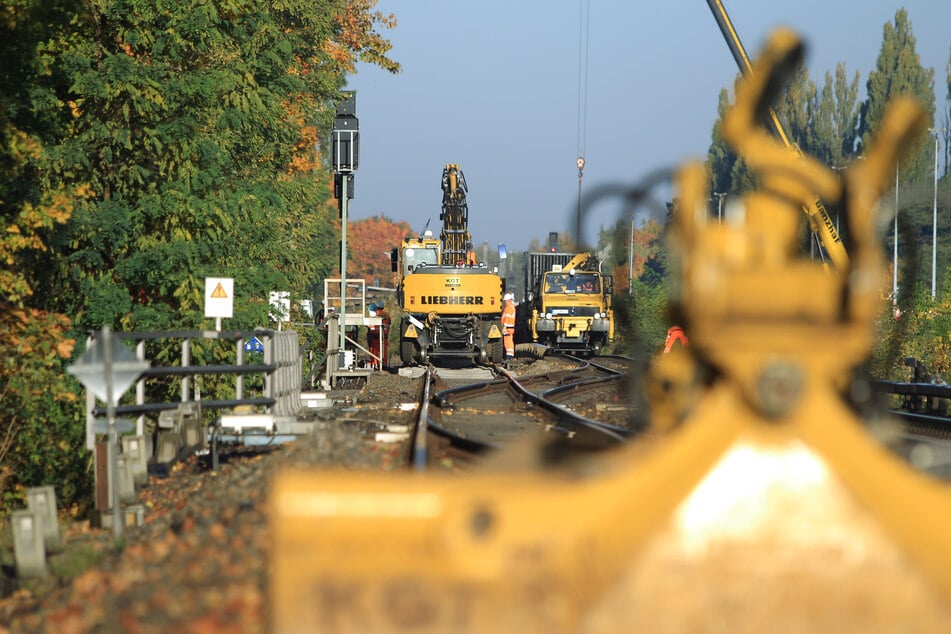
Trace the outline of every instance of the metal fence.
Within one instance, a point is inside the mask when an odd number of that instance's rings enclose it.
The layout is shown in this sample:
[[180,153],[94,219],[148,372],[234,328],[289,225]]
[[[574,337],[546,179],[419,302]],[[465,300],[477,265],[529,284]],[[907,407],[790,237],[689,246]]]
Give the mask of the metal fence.
[[[134,342],[136,357],[145,362],[145,343],[151,340],[165,340],[173,344],[177,341],[181,347],[180,366],[152,366],[144,371],[135,386],[134,403],[118,404],[115,409],[116,416],[136,417],[136,435],[143,435],[145,414],[178,409],[180,403],[199,401],[202,409],[226,409],[241,406],[265,407],[268,413],[278,416],[295,416],[301,409],[302,361],[297,333],[293,331],[278,331],[267,329],[257,329],[250,331],[184,331],[112,333],[114,338]],[[226,340],[234,343],[233,363],[194,365],[192,361],[193,344],[194,340]],[[207,398],[194,388],[194,378],[201,375],[234,376],[234,398]],[[175,402],[146,402],[146,383],[151,380],[166,380],[178,378],[180,398]],[[96,397],[87,389],[86,404],[87,432],[87,447],[92,449],[95,441],[94,424],[96,418],[105,416],[105,407],[97,404]],[[263,375],[263,386],[255,396],[246,396],[245,376]],[[260,362],[246,363],[249,350],[260,343],[262,357]],[[91,337],[86,344],[91,346],[95,339]]]

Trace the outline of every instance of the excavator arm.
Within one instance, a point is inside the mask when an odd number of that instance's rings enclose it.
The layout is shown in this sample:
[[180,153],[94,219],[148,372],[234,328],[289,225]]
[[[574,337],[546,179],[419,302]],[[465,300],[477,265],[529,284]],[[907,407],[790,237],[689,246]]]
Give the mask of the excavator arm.
[[562,267],[562,271],[568,271],[572,269],[582,269],[586,264],[591,256],[590,253],[585,252],[576,254],[571,260]]
[[[843,271],[848,268],[849,258],[837,229],[820,197],[812,194],[810,202],[802,206],[811,230],[827,253],[837,271]],[[708,5],[741,72],[748,78],[753,74],[753,68],[737,32],[734,27],[721,0],[707,0]],[[804,157],[799,147],[791,143],[780,121],[773,108],[767,104],[763,106],[772,130],[786,148],[796,153],[797,157]],[[801,53],[794,62],[797,66],[801,61]]]
[[446,266],[454,266],[466,261],[467,247],[471,240],[471,236],[468,230],[468,210],[466,198],[467,186],[463,172],[457,164],[447,164],[444,170],[442,178],[443,201],[440,217],[443,223],[441,238],[443,243],[442,264]]

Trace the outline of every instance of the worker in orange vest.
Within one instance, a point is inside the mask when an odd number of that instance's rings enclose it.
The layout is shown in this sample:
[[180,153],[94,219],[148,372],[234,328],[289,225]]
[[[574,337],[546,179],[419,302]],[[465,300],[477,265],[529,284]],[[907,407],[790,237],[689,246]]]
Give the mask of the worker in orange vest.
[[688,340],[683,329],[679,325],[674,325],[668,329],[663,354],[669,354],[678,341],[684,349],[688,346]]
[[[386,369],[388,362],[388,338],[390,329],[391,321],[390,317],[383,304],[371,303],[368,307],[369,317],[379,317],[383,320],[380,326],[368,326],[368,345],[370,353],[375,358],[371,358],[370,363],[374,367]],[[381,347],[381,334],[382,336],[382,350]],[[378,363],[377,358],[381,361]]]
[[501,323],[503,331],[503,342],[506,359],[513,359],[515,356],[514,335],[516,322],[516,308],[514,302],[514,295],[510,292],[506,292],[503,296],[503,309],[501,317]]

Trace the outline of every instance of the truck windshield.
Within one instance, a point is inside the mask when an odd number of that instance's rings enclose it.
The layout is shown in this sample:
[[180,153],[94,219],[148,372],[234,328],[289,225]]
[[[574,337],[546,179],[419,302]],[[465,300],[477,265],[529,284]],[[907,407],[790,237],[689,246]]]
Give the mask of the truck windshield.
[[438,265],[438,257],[435,248],[414,248],[405,250],[404,257],[404,266],[407,272],[411,272],[421,265],[434,266]]
[[546,275],[546,282],[545,293],[600,293],[601,289],[599,276],[595,273],[577,273],[573,275],[554,273],[550,273]]

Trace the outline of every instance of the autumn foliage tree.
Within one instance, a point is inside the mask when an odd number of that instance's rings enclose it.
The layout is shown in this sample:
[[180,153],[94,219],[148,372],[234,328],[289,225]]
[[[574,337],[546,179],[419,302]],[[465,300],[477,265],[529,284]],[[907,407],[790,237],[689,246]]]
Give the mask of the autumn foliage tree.
[[379,215],[349,223],[348,232],[349,255],[348,264],[348,277],[362,277],[368,285],[396,286],[396,274],[391,271],[390,250],[399,245],[403,238],[410,236],[412,232],[410,225],[405,221],[396,222],[384,216]]
[[75,482],[77,478],[50,470],[67,463],[88,472],[88,454],[82,446],[84,419],[76,403],[80,387],[64,373],[77,339],[105,324],[124,331],[201,328],[204,276],[232,276],[236,280],[235,328],[267,324],[267,292],[283,288],[305,296],[333,269],[339,232],[326,158],[318,153],[319,140],[327,137],[340,92],[358,59],[397,73],[400,65],[387,57],[391,45],[378,31],[395,25],[394,17],[374,11],[375,0],[277,0],[273,2],[196,0],[183,4],[177,0],[7,0],[0,11],[0,304],[0,500],[9,505],[22,485]]

